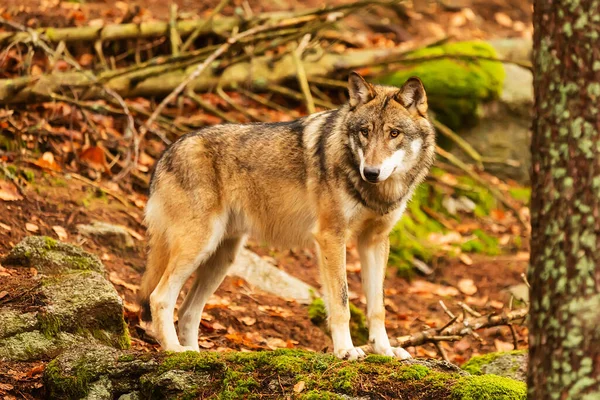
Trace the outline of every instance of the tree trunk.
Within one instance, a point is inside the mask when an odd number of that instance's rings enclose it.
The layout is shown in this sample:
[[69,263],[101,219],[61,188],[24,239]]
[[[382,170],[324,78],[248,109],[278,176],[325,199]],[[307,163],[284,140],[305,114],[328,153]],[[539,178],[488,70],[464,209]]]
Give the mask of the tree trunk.
[[531,286],[530,357],[528,382],[530,399],[600,399],[600,393],[600,242],[600,115],[597,108],[600,95],[600,50],[597,45],[600,34],[600,0],[567,1],[535,0],[534,15],[534,83],[536,115],[533,126],[532,159],[532,227],[530,281]]

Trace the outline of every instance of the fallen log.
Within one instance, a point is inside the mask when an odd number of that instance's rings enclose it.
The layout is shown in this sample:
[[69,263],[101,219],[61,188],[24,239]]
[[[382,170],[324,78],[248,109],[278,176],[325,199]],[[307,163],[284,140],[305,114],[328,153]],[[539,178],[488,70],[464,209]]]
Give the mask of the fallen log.
[[[159,65],[152,65],[122,74],[118,70],[98,74],[94,80],[89,72],[67,72],[0,80],[0,104],[32,103],[52,100],[52,94],[68,88],[84,92],[80,100],[101,99],[102,87],[96,83],[101,81],[103,86],[117,93],[123,97],[158,97],[167,95],[183,81],[197,65],[192,65],[184,69],[172,70],[170,62]],[[287,54],[274,62],[272,57],[266,56],[256,57],[251,60],[234,64],[221,71],[215,68],[209,68],[187,86],[197,92],[204,92],[218,86],[228,89],[243,86],[266,90],[270,84],[276,84],[296,77],[296,68],[291,54]],[[396,59],[407,53],[403,47],[402,48],[358,50],[342,54],[326,53],[319,55],[307,55],[303,61],[307,78],[328,76],[337,71],[344,71],[384,62],[389,59]]]

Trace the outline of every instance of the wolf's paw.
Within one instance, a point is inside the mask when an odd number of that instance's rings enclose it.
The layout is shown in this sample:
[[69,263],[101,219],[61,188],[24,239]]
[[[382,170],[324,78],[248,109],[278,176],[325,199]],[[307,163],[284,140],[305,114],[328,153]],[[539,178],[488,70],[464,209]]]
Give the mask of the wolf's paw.
[[178,345],[166,346],[164,348],[165,351],[178,352],[195,351],[199,351],[190,346],[184,346],[177,344]]
[[398,359],[403,360],[412,358],[412,356],[405,350],[401,347],[388,347],[388,348],[381,350],[383,351],[378,351],[377,354],[398,358]]
[[334,355],[340,359],[355,360],[364,358],[366,356],[363,350],[359,348],[353,347],[355,348],[343,349],[339,349],[334,351]]

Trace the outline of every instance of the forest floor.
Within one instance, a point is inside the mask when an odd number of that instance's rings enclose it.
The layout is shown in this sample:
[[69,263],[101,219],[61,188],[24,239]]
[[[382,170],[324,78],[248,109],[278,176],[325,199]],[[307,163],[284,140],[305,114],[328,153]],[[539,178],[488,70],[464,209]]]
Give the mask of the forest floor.
[[[143,204],[140,197],[130,195],[126,206],[95,187],[63,174],[35,171],[32,181],[25,190],[23,201],[0,202],[0,259],[26,235],[46,235],[77,244],[100,257],[105,265],[110,279],[123,299],[133,347],[144,351],[158,351],[158,346],[149,342],[139,327],[138,308],[135,297],[145,264],[146,243],[144,239],[143,210],[133,203]],[[396,338],[432,327],[442,327],[449,319],[439,304],[440,299],[455,313],[460,312],[458,301],[464,302],[482,314],[500,313],[509,309],[511,303],[517,304],[507,289],[523,283],[521,275],[526,269],[529,254],[522,250],[495,256],[474,255],[470,266],[456,258],[438,258],[433,266],[434,272],[425,278],[418,276],[410,281],[398,276],[390,267],[385,283],[386,305],[386,324],[390,337]],[[201,348],[218,351],[293,348],[327,351],[332,349],[330,338],[309,319],[308,306],[256,290],[240,278],[228,277],[210,300],[204,312],[200,334]],[[513,337],[508,326],[478,330],[479,340],[469,335],[458,341],[441,343],[451,361],[460,365],[474,355],[514,349]],[[313,249],[280,250],[262,246],[251,242],[249,248],[276,263],[282,270],[318,288],[320,279]],[[78,235],[77,225],[101,221],[128,227],[135,239],[135,248],[123,250]],[[24,386],[39,385],[44,363],[11,363],[0,368],[0,385],[7,377],[11,383],[22,378]],[[22,275],[30,272],[0,267],[0,287],[11,287],[11,291],[2,291],[0,302],[9,301],[27,291],[28,280]],[[361,290],[359,260],[354,246],[349,244],[347,254],[350,300],[361,309],[365,310],[365,300]],[[431,344],[408,349],[415,357],[440,358],[436,348]],[[518,348],[527,348],[527,327],[516,325]],[[477,291],[467,295],[460,291],[465,280],[472,280]]]

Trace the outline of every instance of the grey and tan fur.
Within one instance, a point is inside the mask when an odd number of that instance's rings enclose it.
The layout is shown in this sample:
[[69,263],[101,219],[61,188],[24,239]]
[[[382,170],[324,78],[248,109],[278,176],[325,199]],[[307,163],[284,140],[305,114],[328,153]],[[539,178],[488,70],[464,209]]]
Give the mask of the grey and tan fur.
[[[364,356],[363,350],[354,347],[350,336],[346,268],[346,241],[356,237],[362,266],[362,279],[366,297],[370,342],[376,353],[403,358],[411,357],[404,349],[391,347],[385,328],[383,284],[389,251],[389,233],[401,216],[415,188],[426,176],[434,159],[435,133],[427,117],[427,98],[420,80],[411,77],[401,88],[371,85],[355,72],[349,78],[349,102],[339,109],[317,113],[291,122],[215,126],[184,136],[167,150],[157,164],[146,209],[149,243],[148,263],[140,292],[144,320],[152,320],[154,333],[163,349],[173,351],[198,350],[198,330],[204,305],[223,280],[229,266],[249,235],[277,246],[289,247],[316,244],[335,355],[341,358],[357,359]],[[196,278],[179,311],[178,336],[173,321],[176,300],[184,283],[196,271]]]

